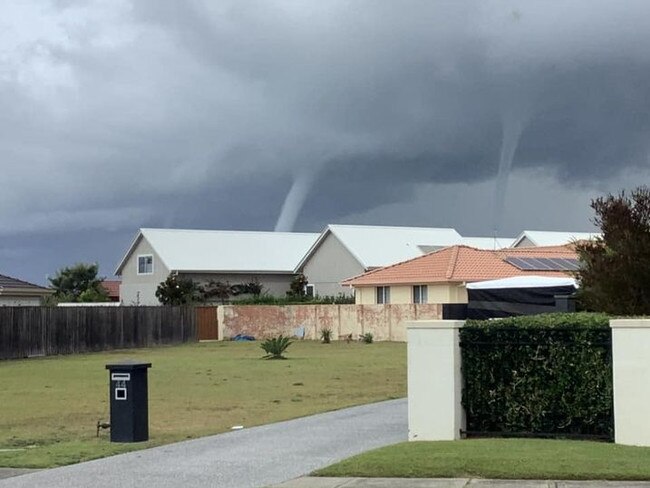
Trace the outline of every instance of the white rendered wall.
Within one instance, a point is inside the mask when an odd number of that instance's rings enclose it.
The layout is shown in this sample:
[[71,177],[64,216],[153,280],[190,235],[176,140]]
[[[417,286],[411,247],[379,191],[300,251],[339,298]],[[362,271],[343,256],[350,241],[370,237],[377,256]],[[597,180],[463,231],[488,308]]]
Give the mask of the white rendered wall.
[[459,341],[459,329],[464,325],[464,321],[435,320],[431,321],[416,321],[407,323],[408,375],[408,399],[409,441],[455,440],[460,438],[460,431],[464,426],[464,414],[461,404],[462,381],[461,374],[461,355]]
[[612,331],[613,377],[615,431],[615,443],[642,446],[650,446],[650,320],[634,319],[610,320]]

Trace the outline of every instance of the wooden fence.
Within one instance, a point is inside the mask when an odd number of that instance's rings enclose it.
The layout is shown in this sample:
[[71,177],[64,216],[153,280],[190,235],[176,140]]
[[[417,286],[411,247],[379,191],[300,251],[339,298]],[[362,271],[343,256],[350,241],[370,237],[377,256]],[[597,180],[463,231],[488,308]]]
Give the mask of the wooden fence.
[[115,307],[0,307],[0,359],[10,359],[37,356],[45,356],[117,349],[146,347],[165,344],[174,344],[197,341],[196,314],[192,307],[145,307],[137,306]]

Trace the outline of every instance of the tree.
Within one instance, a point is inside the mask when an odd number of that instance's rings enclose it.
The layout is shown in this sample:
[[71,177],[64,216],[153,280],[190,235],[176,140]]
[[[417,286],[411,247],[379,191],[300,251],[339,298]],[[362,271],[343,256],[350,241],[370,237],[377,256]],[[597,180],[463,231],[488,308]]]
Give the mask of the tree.
[[228,299],[235,294],[233,287],[228,282],[214,281],[210,281],[206,286],[204,292],[205,299],[216,298],[224,305]]
[[306,285],[308,284],[308,280],[303,273],[295,274],[290,285],[290,291],[287,292],[287,295],[293,298],[302,299],[306,297]]
[[108,295],[102,284],[103,278],[98,278],[98,263],[92,264],[78,263],[78,264],[60,269],[53,278],[49,278],[50,283],[55,292],[55,296],[58,301],[85,302],[101,302],[108,301]]
[[592,201],[591,206],[596,214],[594,222],[602,230],[602,237],[591,241],[577,242],[576,248],[580,261],[580,268],[576,275],[581,287],[578,298],[585,308],[615,315],[645,315],[650,313],[650,188],[643,186],[631,191],[629,195],[624,191],[615,196],[610,194]]
[[174,274],[170,274],[165,281],[160,283],[156,290],[155,294],[161,304],[165,305],[176,306],[194,303],[203,300],[203,290],[192,280],[188,278],[184,278]]

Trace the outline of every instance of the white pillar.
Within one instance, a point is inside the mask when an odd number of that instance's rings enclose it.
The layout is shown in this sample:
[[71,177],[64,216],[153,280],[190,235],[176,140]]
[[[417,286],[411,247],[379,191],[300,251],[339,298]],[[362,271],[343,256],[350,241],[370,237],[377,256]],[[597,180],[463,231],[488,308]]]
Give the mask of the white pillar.
[[650,446],[650,319],[621,319],[609,321],[612,332],[614,415],[615,443],[642,446]]
[[459,329],[464,326],[464,321],[438,320],[416,321],[407,323],[408,373],[408,399],[409,441],[455,440],[460,438],[460,431],[464,426],[464,414],[461,404],[462,381],[461,374],[461,360],[459,340]]

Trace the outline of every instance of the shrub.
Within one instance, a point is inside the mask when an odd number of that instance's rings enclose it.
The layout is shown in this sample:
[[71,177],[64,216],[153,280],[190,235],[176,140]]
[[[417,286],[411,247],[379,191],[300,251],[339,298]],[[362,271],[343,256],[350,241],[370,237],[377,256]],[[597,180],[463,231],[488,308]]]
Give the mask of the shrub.
[[325,328],[321,330],[320,335],[322,342],[326,344],[330,344],[331,342],[332,330],[329,328]]
[[267,354],[263,357],[267,359],[286,359],[283,354],[286,350],[293,342],[287,337],[281,335],[275,338],[270,338],[261,343],[260,347],[264,350]]
[[374,339],[374,337],[372,333],[370,332],[364,333],[361,337],[362,342],[369,344],[373,343]]
[[498,433],[502,435],[541,434],[552,434],[556,436],[593,436],[611,439],[613,435],[613,410],[611,336],[607,316],[600,314],[577,313],[573,314],[547,314],[488,321],[470,321],[460,330],[464,384],[462,400],[467,416],[467,432],[472,433]]

